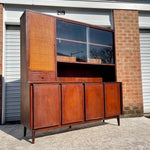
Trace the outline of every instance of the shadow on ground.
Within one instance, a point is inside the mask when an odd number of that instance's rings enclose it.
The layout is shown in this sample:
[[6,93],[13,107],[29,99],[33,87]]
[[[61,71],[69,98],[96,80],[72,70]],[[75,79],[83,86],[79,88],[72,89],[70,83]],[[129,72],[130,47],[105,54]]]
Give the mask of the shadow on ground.
[[[40,131],[36,132],[36,136],[35,136],[36,138],[39,137],[52,135],[57,134],[66,133],[64,132],[69,132],[82,129],[82,130],[88,128],[99,126],[102,126],[108,124],[105,120],[105,122],[100,121],[96,121],[98,122],[95,122],[83,124],[72,126],[70,127],[72,128],[66,127],[64,127],[50,130]],[[14,137],[19,140],[25,140],[29,142],[31,142],[32,137],[32,133],[30,129],[29,131],[27,128],[27,134],[25,138],[23,135],[23,125],[21,124],[12,124],[8,123],[5,125],[0,125],[0,131],[7,133],[9,135]]]

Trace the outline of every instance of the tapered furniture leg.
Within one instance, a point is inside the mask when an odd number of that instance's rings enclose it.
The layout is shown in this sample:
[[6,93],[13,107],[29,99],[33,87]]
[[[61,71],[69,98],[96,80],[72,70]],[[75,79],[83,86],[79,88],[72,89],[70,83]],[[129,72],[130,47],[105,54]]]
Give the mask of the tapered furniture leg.
[[119,125],[120,127],[120,116],[117,116],[118,127]]
[[106,120],[103,120],[103,124],[105,121]]
[[27,128],[25,127],[24,127],[24,138],[26,135]]
[[68,127],[71,128],[71,126]]
[[35,132],[36,131],[32,130],[32,144],[36,143],[35,142]]

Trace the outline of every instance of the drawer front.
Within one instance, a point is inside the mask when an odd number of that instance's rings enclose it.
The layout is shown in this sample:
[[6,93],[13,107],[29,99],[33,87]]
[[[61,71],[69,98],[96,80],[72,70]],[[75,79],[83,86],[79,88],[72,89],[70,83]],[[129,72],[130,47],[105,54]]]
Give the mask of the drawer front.
[[120,83],[106,83],[104,84],[105,90],[105,117],[109,117],[116,116],[121,114],[121,89]]
[[90,84],[85,84],[85,108],[86,116],[86,120],[92,120],[97,119],[104,118],[104,99],[103,88],[103,84],[99,83],[95,84],[93,82],[92,84],[88,83]]
[[60,104],[61,106],[60,99],[61,96],[60,91],[60,85],[56,84],[34,84],[33,87],[33,96],[34,96],[33,100],[34,116],[33,114],[34,122],[34,129],[39,128],[54,126],[56,126],[60,124],[60,108],[61,110]]
[[72,123],[81,122],[84,120],[84,94],[83,85],[81,84],[76,84],[70,83],[68,84],[62,84],[62,124],[68,124]]

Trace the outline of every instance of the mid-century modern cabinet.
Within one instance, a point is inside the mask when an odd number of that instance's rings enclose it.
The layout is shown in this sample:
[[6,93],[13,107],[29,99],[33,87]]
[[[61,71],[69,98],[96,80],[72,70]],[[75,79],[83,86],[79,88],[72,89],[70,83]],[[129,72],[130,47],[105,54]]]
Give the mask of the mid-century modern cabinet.
[[38,131],[62,127],[67,126],[71,127],[73,125],[95,121],[104,120],[116,117],[119,125],[120,121],[119,117],[122,112],[122,84],[116,81],[116,71],[114,41],[114,31],[111,29],[104,28],[83,23],[73,21],[43,14],[28,10],[24,12],[21,18],[21,122],[24,126],[24,136],[26,136],[26,128],[32,130],[32,141],[34,144],[35,132]]

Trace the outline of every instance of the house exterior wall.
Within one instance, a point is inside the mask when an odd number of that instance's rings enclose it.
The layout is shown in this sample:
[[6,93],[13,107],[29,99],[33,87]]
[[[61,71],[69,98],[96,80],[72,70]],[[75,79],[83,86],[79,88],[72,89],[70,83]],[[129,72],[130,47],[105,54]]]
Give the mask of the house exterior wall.
[[2,112],[2,61],[3,47],[3,6],[4,5],[0,4],[0,120],[1,122]]
[[123,86],[123,100],[124,112],[124,116],[142,116],[143,114],[143,106],[142,87],[141,70],[140,49],[139,32],[138,15],[138,11],[118,10],[114,10],[113,12],[114,16],[114,20],[115,38],[116,58],[116,59],[117,81],[122,82]]

